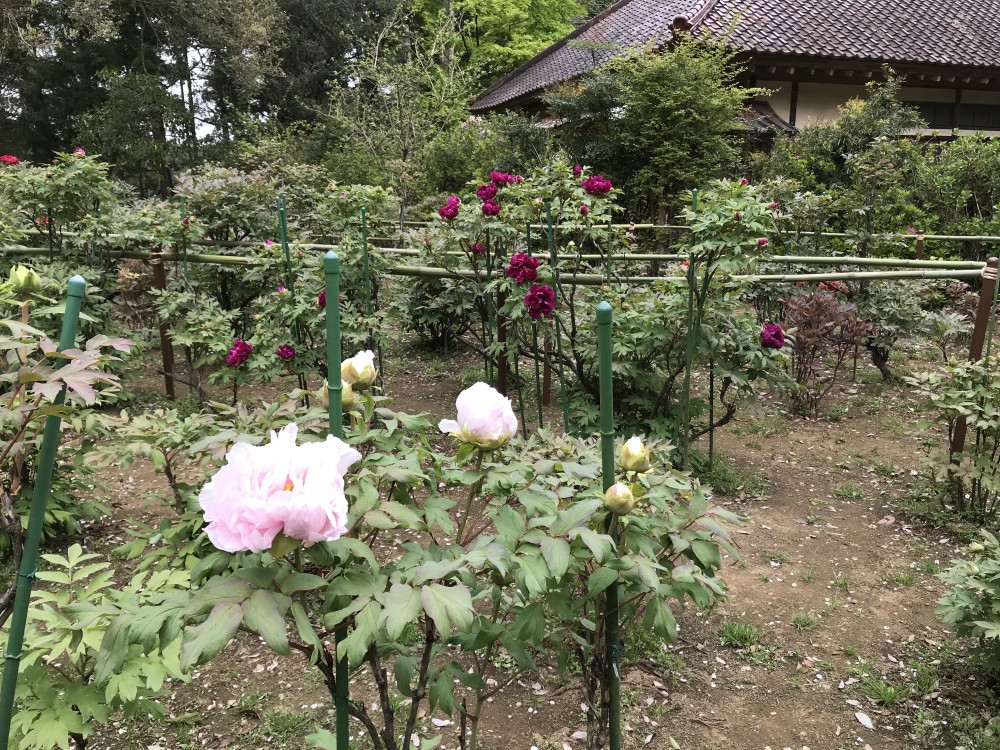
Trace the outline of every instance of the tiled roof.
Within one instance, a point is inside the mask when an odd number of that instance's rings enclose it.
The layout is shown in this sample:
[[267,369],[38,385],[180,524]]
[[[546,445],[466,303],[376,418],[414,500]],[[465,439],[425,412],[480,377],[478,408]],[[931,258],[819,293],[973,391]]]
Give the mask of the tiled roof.
[[[1000,0],[623,0],[518,68],[487,90],[471,107],[475,111],[497,108],[589,71],[614,56],[651,42],[661,43],[671,38],[675,19],[682,16],[692,20],[694,33],[704,30],[724,36],[731,27],[730,45],[758,53],[888,62],[1000,69]],[[601,49],[586,49],[586,43],[600,45]]]
[[717,0],[702,26],[717,34],[724,34],[735,18],[739,20],[730,39],[731,45],[758,52],[832,58],[994,68],[1000,67],[1000,3],[996,0],[840,0],[820,2],[816,0]]
[[[554,84],[574,78],[627,51],[651,42],[658,43],[670,37],[672,23],[676,17],[691,15],[692,7],[701,4],[700,0],[622,0],[513,71],[481,95],[471,108],[475,111],[492,109]],[[598,49],[587,45],[601,45]]]

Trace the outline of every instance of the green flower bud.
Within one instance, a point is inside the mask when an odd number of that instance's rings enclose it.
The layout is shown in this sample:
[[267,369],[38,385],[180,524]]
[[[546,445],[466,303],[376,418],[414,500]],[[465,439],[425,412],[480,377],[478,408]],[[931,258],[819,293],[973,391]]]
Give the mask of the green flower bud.
[[604,499],[604,504],[609,510],[617,515],[626,515],[634,508],[636,501],[634,496],[629,486],[622,483],[616,483],[605,492]]
[[356,403],[356,394],[351,385],[346,381],[342,381],[342,389],[341,393],[342,403],[342,412],[346,413],[352,410]]
[[979,566],[970,563],[966,565],[966,574],[973,576],[980,574],[980,570]]
[[619,453],[619,462],[622,468],[629,471],[640,472],[648,471],[650,467],[650,452],[638,436],[634,436],[622,446]]
[[36,293],[40,291],[42,287],[42,281],[40,276],[33,270],[21,265],[16,265],[10,270],[9,282],[12,286],[15,293],[23,295]]
[[978,542],[972,542],[968,547],[968,552],[981,552],[985,550],[984,545]]

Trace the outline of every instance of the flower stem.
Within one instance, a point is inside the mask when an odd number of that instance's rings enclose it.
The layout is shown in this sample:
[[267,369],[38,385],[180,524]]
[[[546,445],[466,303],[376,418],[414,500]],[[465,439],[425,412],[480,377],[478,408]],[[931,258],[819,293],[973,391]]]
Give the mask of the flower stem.
[[[481,476],[470,488],[469,493],[464,506],[455,539],[459,546],[463,544],[463,538],[471,511],[473,502],[482,484]],[[475,463],[475,472],[481,472],[484,456],[484,451],[480,449],[477,452]]]

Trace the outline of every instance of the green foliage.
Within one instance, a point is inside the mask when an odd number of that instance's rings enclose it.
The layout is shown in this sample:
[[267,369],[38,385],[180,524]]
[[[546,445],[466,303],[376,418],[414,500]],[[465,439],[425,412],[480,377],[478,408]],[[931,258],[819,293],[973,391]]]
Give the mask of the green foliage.
[[648,215],[656,215],[658,204],[676,211],[681,190],[704,186],[709,180],[723,176],[736,165],[740,150],[738,122],[746,102],[759,91],[745,88],[735,82],[740,69],[734,61],[734,53],[721,43],[685,39],[652,55],[648,49],[615,58],[581,80],[555,89],[546,97],[552,113],[563,121],[556,138],[576,159],[610,175],[623,184],[634,202],[646,205]]
[[1000,543],[993,534],[983,530],[981,542],[975,542],[969,546],[970,560],[958,561],[937,576],[950,586],[947,593],[939,599],[936,613],[955,629],[959,636],[975,638],[977,650],[983,659],[983,665],[993,673],[1000,671]]
[[[939,490],[943,501],[959,514],[974,520],[992,520],[1000,508],[1000,465],[996,459],[1000,445],[1000,359],[994,357],[973,362],[952,360],[939,371],[919,374],[906,380],[928,399],[932,422],[947,430],[947,444],[931,444],[927,464],[932,481]],[[949,449],[959,421],[965,419],[968,429],[965,450],[953,455]]]
[[51,750],[81,746],[98,725],[106,724],[121,711],[125,717],[146,716],[161,718],[166,714],[155,698],[166,693],[162,688],[166,679],[187,679],[180,667],[180,640],[176,634],[148,647],[120,640],[123,624],[142,606],[150,605],[167,594],[188,585],[188,574],[172,569],[152,574],[139,573],[123,586],[115,586],[109,562],[97,562],[98,554],[84,554],[79,544],[73,544],[65,555],[42,554],[46,564],[37,577],[52,588],[33,591],[16,697],[17,708],[12,725],[12,740],[21,750]]
[[[349,525],[358,534],[304,548],[287,559],[268,554],[207,554],[190,575],[204,585],[191,591],[160,597],[120,624],[122,639],[150,648],[171,642],[182,619],[190,623],[184,630],[178,659],[185,670],[212,659],[241,627],[256,632],[277,652],[302,651],[332,681],[332,660],[319,635],[341,626],[348,630],[343,646],[353,669],[371,668],[386,678],[378,682],[384,708],[396,693],[452,714],[463,704],[478,707],[468,718],[475,725],[494,678],[535,671],[539,654],[556,652],[562,669],[582,650],[588,682],[603,679],[604,640],[600,635],[605,592],[614,581],[621,588],[622,620],[638,619],[661,638],[676,639],[673,608],[689,597],[701,608],[722,596],[720,545],[736,554],[724,524],[735,517],[710,504],[696,481],[667,467],[628,477],[641,504],[610,534],[603,533],[609,516],[603,505],[597,442],[540,434],[506,450],[477,455],[466,445],[454,455],[438,453],[430,439],[431,422],[424,417],[394,412],[380,405],[385,399],[365,395],[346,439],[364,454],[348,479]],[[305,432],[322,432],[323,412],[310,421],[295,411],[292,393],[286,409],[272,407],[243,417],[252,435],[296,418]],[[220,461],[227,447],[245,431],[222,420],[215,435],[191,446]],[[382,561],[372,550],[406,529],[423,534],[427,541],[403,543],[396,558]],[[411,736],[414,712],[402,727],[390,712],[380,717],[387,736]],[[115,655],[102,650],[99,662],[118,672]]]

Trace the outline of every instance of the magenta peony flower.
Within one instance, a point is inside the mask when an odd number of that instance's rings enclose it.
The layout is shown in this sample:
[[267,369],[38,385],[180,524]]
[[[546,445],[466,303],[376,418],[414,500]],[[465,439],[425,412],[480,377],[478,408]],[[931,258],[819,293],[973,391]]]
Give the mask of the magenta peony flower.
[[273,241],[269,240],[265,240],[263,244],[267,247],[269,247],[275,244]]
[[514,183],[519,184],[523,183],[524,179],[523,175],[518,174],[514,176]]
[[296,352],[295,348],[289,344],[281,344],[276,350],[276,355],[281,359],[287,361],[294,359]]
[[498,189],[495,183],[490,182],[480,186],[477,189],[476,193],[479,198],[484,201],[493,199],[497,194]]
[[771,202],[769,205],[769,209],[771,210],[775,210],[779,207],[777,202]]
[[228,353],[226,359],[227,364],[234,367],[240,367],[247,361],[253,349],[253,344],[236,337]]
[[586,216],[589,214],[590,210],[588,205],[586,204],[582,204],[579,209],[581,214],[581,215]]
[[574,177],[578,177],[582,175],[583,171],[582,166],[578,164],[574,164],[572,168],[572,172]]
[[317,298],[317,306],[322,309],[325,309],[326,305],[326,289],[322,289]]
[[208,537],[217,548],[229,552],[247,551],[257,553],[270,549],[279,535],[303,542],[306,546],[323,541],[333,541],[347,533],[348,506],[344,491],[344,475],[350,466],[361,458],[361,454],[332,435],[323,442],[313,442],[296,445],[297,425],[290,424],[277,433],[271,431],[269,444],[255,446],[241,442],[235,444],[226,455],[226,463],[201,490],[198,500],[204,512]]
[[281,285],[277,288],[277,292],[279,295],[282,294],[287,293],[287,288],[282,285]]
[[190,223],[190,217],[187,217],[182,220],[182,224],[184,227],[188,227]]
[[490,176],[491,183],[498,187],[506,185],[510,185],[517,181],[515,176],[507,173],[496,171],[491,171],[489,176]]
[[0,163],[1,163],[13,166],[20,164],[20,160],[15,156],[6,154],[4,155],[0,155]]
[[768,238],[764,237],[760,237],[757,241],[758,246],[762,247],[766,246],[770,243],[769,242]]
[[581,187],[589,194],[596,196],[604,196],[611,192],[612,188],[612,181],[599,175],[595,175],[587,178],[580,183]]
[[85,156],[86,154],[87,153],[83,149],[78,147],[74,150],[73,154],[77,156]]
[[471,443],[484,450],[496,449],[510,440],[517,432],[518,424],[510,400],[485,383],[478,382],[469,388],[461,392],[456,401],[457,420],[441,420],[438,427],[441,431],[452,435],[465,442]]
[[490,216],[495,217],[500,214],[500,205],[494,200],[485,200],[482,205],[482,212],[484,216]]
[[484,244],[480,242],[476,242],[471,246],[471,250],[472,254],[477,256],[485,254],[488,251]]
[[515,279],[518,284],[523,284],[533,282],[538,279],[538,274],[537,269],[541,262],[538,259],[522,252],[518,252],[511,257],[509,265],[505,270],[505,275],[510,278]]
[[532,286],[524,299],[524,303],[528,310],[529,317],[534,320],[549,316],[554,312],[556,300],[554,290],[548,285],[536,285]]
[[746,178],[742,178],[739,183],[740,187],[747,186],[750,184],[748,179]]
[[771,323],[763,326],[760,335],[761,345],[766,348],[781,349],[785,341],[783,329],[780,325]]
[[453,195],[448,197],[445,204],[438,209],[439,216],[446,221],[454,220],[458,216],[461,202],[458,196]]
[[733,217],[734,221],[738,222],[742,221],[743,216],[742,212],[738,211],[734,211]]

